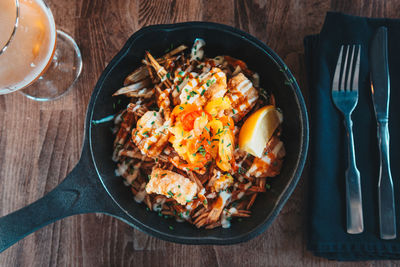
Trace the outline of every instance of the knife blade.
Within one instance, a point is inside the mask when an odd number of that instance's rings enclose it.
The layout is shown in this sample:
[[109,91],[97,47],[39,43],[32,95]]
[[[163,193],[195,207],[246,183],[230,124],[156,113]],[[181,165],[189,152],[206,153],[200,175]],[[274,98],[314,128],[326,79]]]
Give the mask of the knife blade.
[[387,31],[387,27],[380,27],[376,32],[371,42],[370,51],[370,67],[371,89],[373,102],[377,123],[377,132],[380,155],[380,166],[378,186],[379,217],[380,227],[380,237],[383,239],[392,239],[396,238],[396,218],[394,204],[393,182],[390,169],[389,146],[389,128],[388,130],[389,114],[390,82],[388,60]]

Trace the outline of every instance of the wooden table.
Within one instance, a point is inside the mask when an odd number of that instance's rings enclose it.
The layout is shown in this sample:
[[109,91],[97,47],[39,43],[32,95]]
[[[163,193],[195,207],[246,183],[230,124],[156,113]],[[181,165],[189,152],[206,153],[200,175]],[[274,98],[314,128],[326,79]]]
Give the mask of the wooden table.
[[[198,20],[211,21],[231,25],[250,33],[266,43],[280,55],[294,73],[307,100],[307,86],[305,78],[303,39],[306,35],[318,33],[323,23],[326,12],[330,10],[340,11],[356,15],[378,17],[399,17],[400,0],[373,1],[349,0],[264,0],[252,1],[230,0],[208,1],[202,0],[181,1],[69,0],[48,0],[59,28],[68,32],[74,37],[81,49],[84,63],[82,76],[71,92],[60,100],[46,103],[34,102],[17,93],[0,97],[0,215],[4,215],[28,204],[41,197],[59,184],[78,161],[82,140],[86,108],[93,88],[101,72],[131,34],[145,25]],[[306,221],[307,167],[302,179],[280,214],[265,233],[247,243],[231,246],[190,246],[170,243],[156,239],[138,231],[119,221],[105,215],[91,214],[70,217],[50,225],[29,236],[0,255],[0,266],[181,266],[237,266],[247,265],[256,266],[331,265],[352,266],[356,264],[331,262],[314,256],[306,250],[305,241]],[[359,266],[396,265],[394,261],[363,262]]]

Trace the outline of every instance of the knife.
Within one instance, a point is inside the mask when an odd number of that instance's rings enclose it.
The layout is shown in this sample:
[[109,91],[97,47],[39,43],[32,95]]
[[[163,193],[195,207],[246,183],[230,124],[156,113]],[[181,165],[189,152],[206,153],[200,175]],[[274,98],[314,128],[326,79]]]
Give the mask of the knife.
[[389,108],[390,88],[390,84],[388,62],[387,31],[387,27],[379,27],[372,40],[370,50],[370,72],[372,97],[376,116],[378,132],[377,133],[379,145],[380,157],[380,166],[378,187],[379,209],[380,235],[381,239],[392,239],[396,238],[396,224],[394,202],[394,197],[393,184],[390,167],[389,150],[389,132],[388,125],[389,119],[388,114]]

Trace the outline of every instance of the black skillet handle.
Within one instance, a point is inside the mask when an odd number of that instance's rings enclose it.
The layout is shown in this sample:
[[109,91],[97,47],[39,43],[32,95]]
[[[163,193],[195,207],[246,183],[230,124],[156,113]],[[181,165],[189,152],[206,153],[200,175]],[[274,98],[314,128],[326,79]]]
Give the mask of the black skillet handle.
[[100,180],[98,179],[89,155],[83,153],[80,161],[75,167],[67,176],[63,182],[43,197],[35,202],[19,210],[0,218],[0,253],[24,237],[44,226],[62,218],[76,214],[96,212],[106,213],[117,217],[122,212],[107,193],[101,184]]

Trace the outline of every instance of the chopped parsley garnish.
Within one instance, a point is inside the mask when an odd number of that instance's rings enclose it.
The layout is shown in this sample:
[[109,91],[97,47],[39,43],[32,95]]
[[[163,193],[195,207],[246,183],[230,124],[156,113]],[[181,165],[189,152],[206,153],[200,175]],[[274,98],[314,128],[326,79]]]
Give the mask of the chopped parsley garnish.
[[176,86],[177,92],[180,92],[179,86]]
[[217,135],[221,134],[222,132],[223,134],[223,130],[219,128],[216,134]]
[[204,205],[207,205],[208,203],[207,199],[204,199],[203,202]]
[[203,89],[200,95],[203,96],[206,91],[207,90]]
[[156,118],[157,114],[155,111],[153,114]]
[[142,136],[149,137],[148,135],[148,131],[146,131],[142,134],[144,135]]
[[170,191],[168,191],[167,194],[172,197],[173,196],[175,195]]
[[160,176],[163,177],[167,175],[167,173],[164,173]]
[[232,109],[233,114],[236,114],[238,112],[234,109]]
[[180,197],[182,194],[180,192],[177,197]]
[[206,154],[206,152],[203,146],[200,146],[197,151],[196,153],[199,153],[203,156],[207,155]]
[[231,146],[231,144],[230,142],[227,146],[227,147]]
[[181,110],[185,109],[181,106],[179,106],[179,109]]
[[151,124],[152,125],[156,122],[154,121],[152,121]]
[[170,75],[169,71],[166,75],[166,76],[169,80],[170,77]]
[[183,76],[184,74],[184,72],[183,71],[180,71],[179,70],[178,75]]
[[271,187],[271,185],[270,184],[266,184],[265,186],[267,190],[268,188],[268,191]]

